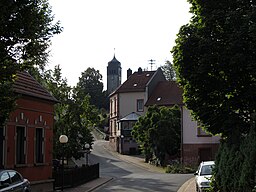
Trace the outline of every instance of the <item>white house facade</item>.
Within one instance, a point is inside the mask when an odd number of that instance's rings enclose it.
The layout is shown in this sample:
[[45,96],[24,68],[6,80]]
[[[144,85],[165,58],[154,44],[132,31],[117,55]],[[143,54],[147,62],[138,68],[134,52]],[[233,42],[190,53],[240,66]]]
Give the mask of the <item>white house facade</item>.
[[202,161],[214,160],[216,154],[219,146],[220,140],[220,136],[213,136],[209,134],[202,130],[202,128],[198,125],[197,121],[193,121],[189,110],[184,106],[182,106],[182,152],[181,150],[182,155],[182,159],[183,163],[191,165],[194,164],[196,165]]

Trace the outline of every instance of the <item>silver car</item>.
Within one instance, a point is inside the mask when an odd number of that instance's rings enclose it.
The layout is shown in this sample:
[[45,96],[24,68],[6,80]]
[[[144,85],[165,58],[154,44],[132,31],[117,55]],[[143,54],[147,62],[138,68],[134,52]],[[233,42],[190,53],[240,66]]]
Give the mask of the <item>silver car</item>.
[[17,192],[29,192],[31,191],[30,187],[30,183],[27,179],[23,178],[21,174],[14,170],[8,170],[0,169],[0,192],[10,191]]

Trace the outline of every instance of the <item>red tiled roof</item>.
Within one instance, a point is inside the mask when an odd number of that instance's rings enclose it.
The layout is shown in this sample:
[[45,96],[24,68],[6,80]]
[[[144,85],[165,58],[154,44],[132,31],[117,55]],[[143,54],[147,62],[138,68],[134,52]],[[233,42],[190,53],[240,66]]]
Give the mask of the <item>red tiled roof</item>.
[[29,73],[25,72],[18,72],[17,74],[17,78],[14,83],[13,87],[15,92],[19,94],[30,96],[46,100],[56,102],[58,102],[58,100],[52,96],[49,92],[38,83]]
[[143,71],[139,72],[136,72],[129,76],[129,78],[114,91],[111,95],[117,93],[137,92],[141,92],[145,91],[146,86],[149,81],[155,73],[157,71]]
[[173,81],[163,81],[159,82],[153,91],[151,96],[149,98],[145,105],[148,106],[152,105],[167,106],[171,106],[177,104],[177,105],[181,105],[183,104],[183,100],[182,96],[183,90],[179,87],[177,83]]

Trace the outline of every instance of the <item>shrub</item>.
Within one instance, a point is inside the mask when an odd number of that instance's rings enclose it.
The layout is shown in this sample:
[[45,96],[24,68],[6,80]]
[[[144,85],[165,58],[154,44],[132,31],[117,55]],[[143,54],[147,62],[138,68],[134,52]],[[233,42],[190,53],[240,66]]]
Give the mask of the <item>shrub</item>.
[[190,173],[194,173],[196,171],[196,167],[186,166],[183,165],[179,163],[175,163],[177,164],[167,165],[165,172],[168,173],[173,173],[171,174],[179,173],[183,174]]

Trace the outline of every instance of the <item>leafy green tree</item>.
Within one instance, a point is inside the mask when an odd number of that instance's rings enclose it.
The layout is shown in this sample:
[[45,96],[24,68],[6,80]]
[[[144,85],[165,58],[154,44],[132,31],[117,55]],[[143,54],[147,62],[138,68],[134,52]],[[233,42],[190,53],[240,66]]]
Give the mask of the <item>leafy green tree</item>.
[[90,97],[90,102],[91,104],[96,106],[98,109],[107,107],[107,97],[106,92],[103,91],[103,87],[102,76],[99,71],[100,70],[96,70],[93,68],[86,68],[88,69],[83,72],[82,73],[80,78],[79,76],[79,82],[78,82],[75,90],[76,92],[76,96],[79,98],[83,98],[87,95],[91,96]]
[[132,131],[133,136],[140,145],[143,150],[145,154],[146,160],[147,161],[154,155],[159,160],[161,165],[164,165],[166,153],[170,156],[176,155],[179,153],[180,145],[180,132],[181,128],[180,119],[181,116],[179,108],[175,106],[171,108],[163,107],[151,106],[146,114],[137,121]]
[[22,0],[18,1],[14,0],[2,0],[0,3],[0,74],[0,89],[5,91],[0,94],[1,105],[0,108],[0,126],[2,126],[8,116],[9,112],[13,109],[15,98],[10,95],[13,80],[15,79],[15,74],[19,71],[25,70],[37,65],[43,68],[48,56],[48,48],[50,44],[50,40],[53,35],[62,32],[58,22],[53,24],[53,18],[50,7],[47,0]]
[[66,134],[69,140],[65,146],[65,153],[66,157],[73,157],[78,159],[84,155],[80,152],[83,148],[85,143],[92,144],[93,140],[89,127],[94,124],[98,113],[92,105],[90,105],[88,96],[80,100],[75,100],[72,94],[72,89],[67,83],[67,79],[62,77],[61,69],[59,65],[56,65],[53,71],[49,70],[45,72],[41,75],[41,81],[59,102],[59,103],[55,105],[55,115],[54,136],[53,141],[54,151],[54,155],[56,158],[60,158],[62,154],[62,146],[59,141],[59,136],[62,134]]
[[166,79],[169,81],[175,80],[175,70],[173,64],[169,61],[167,60],[163,66],[161,66],[161,68],[164,74]]
[[[256,101],[254,98],[256,91],[256,69],[255,65],[256,61],[256,2],[243,0],[211,1],[188,0],[192,5],[190,10],[193,16],[189,24],[182,26],[176,40],[176,44],[172,51],[174,59],[174,63],[177,73],[177,78],[184,91],[184,100],[188,108],[192,110],[192,113],[196,120],[206,127],[204,128],[213,134],[219,134],[223,137],[219,152],[216,159],[216,166],[214,191],[220,191],[224,192],[231,191],[237,192],[244,191],[252,191],[251,186],[246,182],[244,178],[255,179],[255,165],[249,166],[251,159],[256,159],[255,152],[251,149],[246,149],[244,142],[249,139],[252,133],[250,132],[253,115],[256,109]],[[245,171],[242,167],[250,168],[253,170]],[[248,160],[247,165],[242,162]],[[246,150],[250,153],[244,154]],[[236,170],[235,176],[233,171]]]
[[248,133],[250,126],[251,114],[255,112],[256,106],[256,100],[253,98],[256,91],[256,69],[255,65],[256,59],[256,39],[255,35],[256,31],[256,19],[255,15],[256,7],[256,1],[233,0],[223,1],[219,0],[215,1],[210,1],[188,0],[192,4],[191,11],[193,15],[190,23],[181,27],[175,46],[172,51],[174,58],[174,65],[177,70],[178,81],[182,85],[184,92],[184,99],[188,108],[192,110],[195,118],[199,121],[204,124],[206,129],[214,134],[222,133],[223,137],[227,136],[235,142],[238,142],[240,133]]

